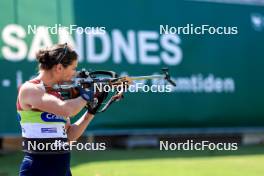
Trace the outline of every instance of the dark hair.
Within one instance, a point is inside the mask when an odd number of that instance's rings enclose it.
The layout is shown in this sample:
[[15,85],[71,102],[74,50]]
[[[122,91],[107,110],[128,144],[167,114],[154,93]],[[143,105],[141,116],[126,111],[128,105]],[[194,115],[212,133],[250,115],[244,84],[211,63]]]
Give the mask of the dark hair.
[[67,66],[71,65],[74,60],[77,60],[78,54],[68,46],[67,47],[67,43],[63,44],[59,44],[55,45],[50,48],[39,50],[37,54],[36,55],[37,60],[39,63],[39,68],[45,70],[50,70],[54,65],[61,64],[66,68]]

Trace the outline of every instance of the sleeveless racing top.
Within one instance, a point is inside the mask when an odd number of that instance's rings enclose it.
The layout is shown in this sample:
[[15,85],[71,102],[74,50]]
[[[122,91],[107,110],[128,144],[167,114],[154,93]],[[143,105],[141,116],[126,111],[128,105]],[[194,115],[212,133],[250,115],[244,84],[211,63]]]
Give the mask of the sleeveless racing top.
[[[38,152],[45,153],[62,153],[69,152],[64,145],[67,145],[67,136],[65,128],[66,120],[62,117],[48,112],[44,112],[36,109],[27,110],[23,110],[20,105],[18,98],[17,100],[17,112],[18,112],[17,116],[21,126],[23,141],[22,145],[23,147],[23,151],[31,153],[40,153]],[[61,99],[63,99],[58,92],[47,90],[41,80],[33,79],[28,82],[35,84],[40,84],[46,92]]]

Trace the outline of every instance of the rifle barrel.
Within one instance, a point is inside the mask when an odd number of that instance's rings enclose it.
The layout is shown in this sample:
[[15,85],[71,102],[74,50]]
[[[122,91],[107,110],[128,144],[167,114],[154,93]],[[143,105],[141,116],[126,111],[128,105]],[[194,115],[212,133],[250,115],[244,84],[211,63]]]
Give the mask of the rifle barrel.
[[159,79],[163,79],[166,77],[163,75],[150,75],[148,76],[138,76],[130,77],[131,80],[144,80]]

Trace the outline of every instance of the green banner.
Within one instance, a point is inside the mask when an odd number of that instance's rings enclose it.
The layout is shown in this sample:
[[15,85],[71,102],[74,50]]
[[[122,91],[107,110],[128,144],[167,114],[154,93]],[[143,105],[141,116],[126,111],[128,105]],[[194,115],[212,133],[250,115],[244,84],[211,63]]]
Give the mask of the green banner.
[[[67,42],[75,48],[79,55],[79,68],[100,69],[113,70],[122,75],[146,75],[159,73],[161,68],[165,66],[170,68],[171,75],[178,85],[169,92],[131,92],[126,94],[124,100],[114,104],[106,113],[98,114],[90,126],[88,130],[121,129],[140,129],[181,128],[230,127],[264,127],[264,114],[263,103],[264,93],[263,72],[264,7],[255,5],[218,3],[195,1],[152,0],[114,1],[64,1],[60,0],[47,2],[37,0],[19,1],[9,1],[5,0],[0,2],[2,9],[0,19],[0,31],[1,35],[0,46],[0,66],[1,70],[0,79],[0,92],[3,100],[0,113],[0,134],[18,134],[19,128],[16,118],[16,101],[18,85],[29,79],[37,73],[37,65],[35,59],[35,54],[38,49],[54,44]],[[155,80],[142,82],[150,86],[157,84],[164,85],[163,81]]]

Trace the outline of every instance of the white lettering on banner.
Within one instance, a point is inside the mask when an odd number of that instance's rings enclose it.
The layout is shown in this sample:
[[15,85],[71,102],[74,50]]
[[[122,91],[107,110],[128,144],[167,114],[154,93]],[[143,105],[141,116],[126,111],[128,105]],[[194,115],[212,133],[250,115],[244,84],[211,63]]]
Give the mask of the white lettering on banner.
[[78,53],[80,62],[97,63],[97,64],[104,63],[112,59],[112,62],[116,64],[121,64],[126,61],[129,64],[152,65],[159,65],[163,63],[170,66],[174,66],[181,63],[183,55],[180,47],[181,41],[180,37],[177,34],[173,35],[159,35],[159,31],[138,31],[130,30],[123,32],[117,28],[103,34],[96,34],[90,35],[78,32],[78,30],[74,31],[74,35],[71,35],[67,28],[59,27],[58,38],[57,42],[52,41],[52,35],[49,31],[49,27],[45,26],[38,26],[30,28],[32,41],[27,43],[29,35],[26,34],[27,30],[19,24],[10,24],[3,27],[2,34],[3,46],[1,46],[1,50],[3,58],[9,61],[20,61],[27,58],[31,61],[35,61],[35,54],[39,49],[49,47],[58,42],[63,43],[67,42],[71,46],[73,46]]
[[[27,46],[25,41],[22,40],[26,37],[26,33],[23,27],[19,25],[14,24],[10,24],[5,27],[2,32],[2,39],[3,41],[6,45],[2,47],[2,53],[5,59],[11,61],[18,61],[23,60],[26,56],[27,50]],[[11,48],[15,48],[15,50],[13,49]]]
[[163,35],[161,39],[161,46],[163,46],[166,51],[170,51],[170,53],[174,54],[171,56],[167,53],[169,52],[162,51],[161,53],[161,57],[166,64],[169,65],[177,65],[181,62],[182,58],[182,52],[178,45],[181,43],[180,39],[178,35]]
[[193,75],[190,77],[179,77],[176,79],[175,80],[177,83],[177,87],[173,87],[172,91],[179,92],[188,92],[199,93],[203,92],[208,93],[214,93],[231,92],[235,92],[235,82],[233,78],[229,77],[223,78],[217,77],[212,74],[209,74],[206,78],[205,76],[201,74],[196,74],[198,75]]
[[158,56],[153,55],[153,56],[148,55],[148,52],[157,52],[159,48],[156,42],[149,42],[146,40],[157,40],[159,36],[158,33],[150,31],[140,31],[138,35],[139,47],[139,55],[140,63],[145,64],[159,65],[160,64],[160,60],[159,60]]
[[[111,49],[110,42],[111,44],[110,39],[108,35],[86,35],[86,39],[88,47],[87,48],[87,60],[91,63],[102,63],[106,61],[110,57]],[[96,38],[101,40],[101,53],[96,53],[96,45],[95,40]]]
[[122,55],[122,51],[125,56],[126,56],[127,62],[131,64],[135,64],[136,62],[136,53],[135,36],[135,32],[131,30],[127,33],[128,38],[126,43],[124,38],[119,30],[114,30],[112,31],[113,41],[113,46],[115,45],[115,47],[113,47],[113,54],[114,63],[118,64],[121,63]]

